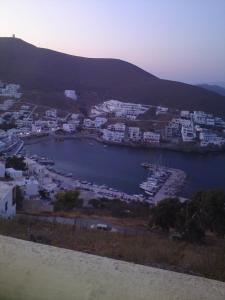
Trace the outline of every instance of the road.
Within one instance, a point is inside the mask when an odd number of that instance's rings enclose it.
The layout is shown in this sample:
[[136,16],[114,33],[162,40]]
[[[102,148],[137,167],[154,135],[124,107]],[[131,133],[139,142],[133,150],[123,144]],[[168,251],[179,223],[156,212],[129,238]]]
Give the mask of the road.
[[43,221],[46,221],[51,223],[55,223],[78,226],[84,228],[91,228],[92,225],[102,224],[106,224],[107,225],[113,229],[112,231],[114,231],[126,234],[135,235],[145,235],[151,233],[146,229],[132,228],[130,227],[118,225],[114,225],[114,224],[108,221],[100,219],[94,218],[84,218],[78,217],[72,218],[68,217],[52,216],[39,216],[20,213],[16,215],[18,216],[16,217],[24,217],[28,219]]

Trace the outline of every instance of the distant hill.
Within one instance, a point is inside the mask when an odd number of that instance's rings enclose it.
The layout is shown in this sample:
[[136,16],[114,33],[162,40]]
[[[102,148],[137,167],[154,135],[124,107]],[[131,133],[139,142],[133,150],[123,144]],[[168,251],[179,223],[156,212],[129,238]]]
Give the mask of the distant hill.
[[125,101],[136,102],[148,104],[159,104],[171,107],[186,109],[196,109],[219,113],[225,112],[225,97],[199,87],[178,82],[160,79],[134,65],[124,61],[116,59],[105,59],[87,58],[69,55],[46,49],[36,47],[17,38],[3,38],[0,38],[0,79],[4,81],[20,83],[25,90],[39,90],[43,92],[61,92],[65,89],[75,89],[81,97],[82,101],[86,101],[85,95],[91,95],[90,99],[95,99],[95,101],[102,101],[109,98],[115,98]]
[[223,96],[225,96],[225,88],[222,87],[218,85],[205,84],[202,84],[198,85],[198,86],[206,89],[210,91],[212,91],[219,94]]

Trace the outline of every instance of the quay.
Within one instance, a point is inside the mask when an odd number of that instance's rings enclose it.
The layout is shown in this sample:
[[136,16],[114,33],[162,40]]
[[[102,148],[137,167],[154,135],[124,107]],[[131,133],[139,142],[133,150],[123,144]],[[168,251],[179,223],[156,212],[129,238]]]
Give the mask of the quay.
[[140,184],[140,188],[141,188],[150,196],[147,201],[152,204],[156,204],[163,199],[168,197],[172,197],[176,196],[179,190],[183,185],[186,178],[185,172],[179,169],[169,168],[152,164],[146,162],[141,164],[141,166],[147,169],[150,174],[147,178],[147,181]]
[[27,165],[31,165],[35,166],[36,169],[44,168],[45,172],[45,175],[49,176],[53,181],[58,182],[61,186],[62,188],[67,189],[79,189],[81,190],[93,192],[95,196],[96,197],[100,198],[117,199],[128,202],[133,201],[139,201],[143,202],[147,199],[141,194],[138,194],[130,195],[112,188],[110,188],[104,185],[99,185],[90,183],[86,181],[76,179],[72,177],[70,173],[66,175],[65,175],[60,172],[58,172],[51,167],[48,167],[43,165],[37,160],[36,160],[26,157],[26,161]]

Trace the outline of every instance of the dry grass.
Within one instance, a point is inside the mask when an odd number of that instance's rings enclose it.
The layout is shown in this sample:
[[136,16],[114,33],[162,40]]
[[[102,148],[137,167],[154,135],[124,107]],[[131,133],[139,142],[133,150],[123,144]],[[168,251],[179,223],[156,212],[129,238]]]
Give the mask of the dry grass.
[[56,246],[94,254],[132,262],[171,270],[199,275],[209,278],[225,281],[225,241],[216,239],[208,236],[206,245],[195,245],[182,242],[175,242],[170,240],[166,237],[158,234],[136,235],[130,235],[118,233],[102,232],[68,225],[54,224],[37,221],[30,223],[25,220],[15,220],[11,221],[5,220],[0,220],[0,234],[7,235],[22,239],[28,240],[31,232],[36,238],[43,239],[38,241]]

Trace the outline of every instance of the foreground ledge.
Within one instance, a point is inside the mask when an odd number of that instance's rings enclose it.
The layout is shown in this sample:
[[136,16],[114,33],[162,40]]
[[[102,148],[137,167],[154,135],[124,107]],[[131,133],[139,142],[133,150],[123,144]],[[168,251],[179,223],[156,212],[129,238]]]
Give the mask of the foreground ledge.
[[66,300],[75,299],[79,300],[94,299],[98,300],[141,299],[161,299],[189,299],[194,300],[206,299],[225,300],[225,283],[194,276],[138,265],[83,253],[25,241],[8,237],[0,236],[0,299],[9,300],[36,300],[43,299]]

